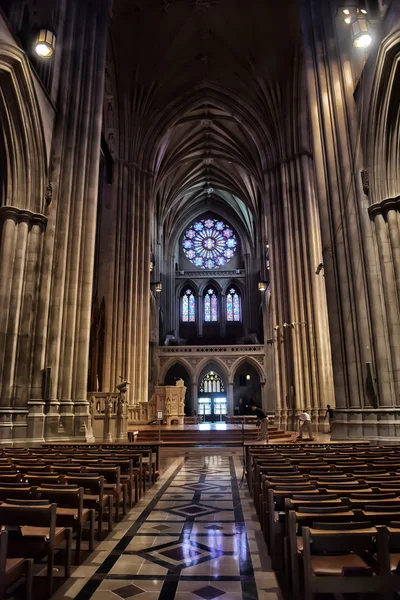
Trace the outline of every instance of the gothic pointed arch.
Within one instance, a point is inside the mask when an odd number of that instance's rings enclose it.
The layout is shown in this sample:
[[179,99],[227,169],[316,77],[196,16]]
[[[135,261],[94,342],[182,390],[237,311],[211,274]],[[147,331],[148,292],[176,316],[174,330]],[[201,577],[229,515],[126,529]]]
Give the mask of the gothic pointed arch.
[[11,206],[37,213],[45,213],[46,171],[45,159],[46,151],[43,130],[38,103],[32,78],[31,68],[25,54],[15,46],[0,41],[0,129],[2,156],[0,165],[1,173],[1,191],[0,206]]
[[396,32],[385,39],[380,48],[378,55],[371,97],[372,98],[369,113],[368,141],[367,152],[369,168],[369,179],[370,195],[372,203],[381,202],[387,199],[396,198],[400,195],[400,156],[398,150],[398,135],[400,119],[400,33]]

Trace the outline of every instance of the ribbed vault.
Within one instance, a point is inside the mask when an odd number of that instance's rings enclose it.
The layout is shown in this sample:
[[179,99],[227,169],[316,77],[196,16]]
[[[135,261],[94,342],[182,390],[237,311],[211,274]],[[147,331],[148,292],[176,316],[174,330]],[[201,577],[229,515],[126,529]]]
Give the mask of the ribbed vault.
[[153,176],[155,207],[159,227],[168,235],[178,216],[189,207],[192,215],[210,198],[226,203],[243,223],[250,236],[254,235],[252,221],[258,221],[265,170],[285,153],[285,135],[287,116],[285,97],[288,83],[293,81],[299,40],[299,22],[295,0],[283,4],[254,0],[250,3],[240,0],[115,0],[113,8],[111,33],[116,67],[117,85],[124,125],[125,139],[121,140],[120,153],[126,161],[133,162]]

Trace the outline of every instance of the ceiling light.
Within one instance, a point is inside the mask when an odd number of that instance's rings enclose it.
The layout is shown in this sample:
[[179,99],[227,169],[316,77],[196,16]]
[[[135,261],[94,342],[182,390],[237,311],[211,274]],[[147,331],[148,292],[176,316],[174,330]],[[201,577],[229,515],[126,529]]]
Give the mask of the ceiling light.
[[357,48],[366,48],[370,46],[372,42],[372,38],[370,34],[367,20],[365,16],[359,13],[358,13],[356,17],[351,24],[351,29],[353,45]]
[[246,374],[246,380],[250,380],[251,379],[251,375],[250,374]]
[[56,38],[55,34],[51,31],[47,29],[41,29],[38,34],[35,44],[35,52],[42,58],[49,58],[53,55],[55,47]]
[[266,291],[267,287],[267,283],[265,281],[261,281],[258,283],[258,287],[259,291],[264,291],[262,292]]
[[156,282],[155,285],[155,290],[158,294],[159,293],[162,291],[162,283],[160,282]]
[[350,13],[349,9],[343,9],[343,13],[346,15],[349,15]]

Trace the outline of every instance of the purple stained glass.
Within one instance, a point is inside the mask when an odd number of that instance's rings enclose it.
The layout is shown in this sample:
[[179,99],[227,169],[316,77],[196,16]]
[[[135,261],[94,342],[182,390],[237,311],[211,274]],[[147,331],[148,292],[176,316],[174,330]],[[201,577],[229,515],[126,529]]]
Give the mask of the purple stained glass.
[[181,307],[181,320],[184,322],[195,322],[195,298],[193,293],[189,288],[184,294],[182,298]]
[[231,288],[228,293],[226,298],[227,298],[226,302],[227,310],[227,321],[240,321],[241,319],[240,303],[240,299],[239,295],[235,289]]
[[218,303],[217,298],[214,293],[211,297],[211,321],[218,321]]
[[226,302],[227,304],[227,321],[233,321],[233,308],[232,295],[228,293]]
[[182,244],[183,250],[186,257],[198,267],[211,270],[225,265],[235,254],[237,247],[237,239],[231,228],[223,222],[209,218],[209,219],[193,223],[186,232]]
[[206,293],[204,299],[204,320],[207,322],[214,322],[218,321],[218,299],[213,289],[209,289]]
[[193,294],[192,293],[189,297],[189,322],[195,322],[195,299]]

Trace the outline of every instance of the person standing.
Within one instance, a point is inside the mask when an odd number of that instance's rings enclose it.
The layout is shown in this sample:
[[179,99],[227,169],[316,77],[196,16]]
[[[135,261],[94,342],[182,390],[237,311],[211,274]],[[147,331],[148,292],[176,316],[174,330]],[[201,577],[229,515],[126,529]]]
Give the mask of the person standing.
[[256,415],[261,425],[260,428],[260,436],[256,439],[265,442],[269,441],[268,428],[268,418],[262,409],[258,407],[253,403],[251,407],[252,412]]
[[305,411],[303,410],[298,417],[298,418],[300,422],[300,429],[298,439],[303,439],[303,435],[304,431],[307,431],[310,440],[312,441],[313,439],[311,419],[310,415]]
[[326,413],[324,419],[325,421],[328,417],[329,426],[329,430],[328,433],[332,433],[332,426],[334,419],[334,409],[332,409],[330,405],[327,405],[327,408]]

